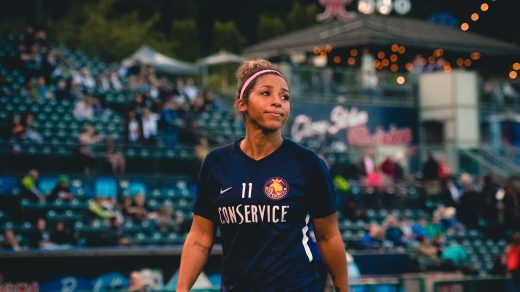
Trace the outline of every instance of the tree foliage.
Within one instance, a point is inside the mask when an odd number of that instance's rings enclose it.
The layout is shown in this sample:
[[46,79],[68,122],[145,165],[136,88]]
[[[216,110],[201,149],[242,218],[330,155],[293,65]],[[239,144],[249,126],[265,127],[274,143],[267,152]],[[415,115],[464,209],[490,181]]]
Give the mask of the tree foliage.
[[258,29],[258,38],[260,41],[269,39],[282,34],[286,32],[286,28],[280,17],[276,16],[270,16],[262,15],[259,20]]
[[221,22],[223,21],[215,21],[213,36],[213,49],[216,50],[225,49],[231,52],[239,53],[241,49],[245,42],[245,38],[241,34],[238,29],[236,25],[233,21]]

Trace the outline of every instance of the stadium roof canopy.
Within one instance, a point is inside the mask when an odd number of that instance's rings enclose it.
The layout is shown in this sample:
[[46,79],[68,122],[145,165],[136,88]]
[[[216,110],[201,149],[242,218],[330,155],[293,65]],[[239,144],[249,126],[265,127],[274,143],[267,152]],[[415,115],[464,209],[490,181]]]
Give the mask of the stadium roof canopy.
[[440,49],[461,52],[471,52],[478,51],[483,54],[499,56],[518,56],[520,52],[520,47],[506,42],[479,35],[471,32],[444,26],[421,20],[402,17],[396,17],[376,15],[358,15],[353,18],[344,22],[335,21],[317,25],[298,31],[289,33],[249,47],[244,50],[243,55],[250,57],[262,57],[267,58],[287,54],[312,52],[314,47],[322,47],[328,44],[334,48],[369,46],[383,46],[396,44],[426,49]]
[[184,62],[164,55],[154,50],[147,45],[143,45],[135,52],[130,56],[122,61],[123,66],[130,66],[133,62],[138,61],[142,63],[155,66],[157,71],[173,74],[183,74],[192,75],[196,74],[200,71],[197,66],[190,63]]

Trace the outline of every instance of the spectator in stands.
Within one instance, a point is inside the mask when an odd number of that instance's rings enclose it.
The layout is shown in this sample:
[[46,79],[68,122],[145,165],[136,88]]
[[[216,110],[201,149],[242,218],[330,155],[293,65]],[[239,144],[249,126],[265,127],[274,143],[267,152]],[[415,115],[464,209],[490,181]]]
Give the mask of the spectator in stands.
[[29,236],[29,247],[34,248],[44,248],[42,249],[50,248],[54,247],[54,243],[51,241],[50,234],[47,228],[47,223],[45,219],[43,218],[38,218],[35,224],[35,228]]
[[141,273],[137,271],[134,271],[130,273],[129,280],[129,284],[128,291],[145,291],[145,285],[144,285]]
[[469,256],[465,248],[461,245],[460,240],[455,240],[450,242],[450,244],[442,250],[441,260],[444,260],[447,270],[464,270],[469,260]]
[[473,183],[473,178],[468,173],[462,173],[460,179],[460,181],[463,188],[463,192],[461,197],[459,206],[457,209],[458,219],[466,226],[470,228],[477,228],[479,219],[481,217],[480,212],[483,199],[480,192],[478,191]]
[[384,234],[381,226],[377,224],[371,224],[368,231],[365,233],[361,240],[361,243],[364,249],[375,249],[380,250],[383,246],[384,238]]
[[70,189],[70,180],[68,176],[66,175],[60,175],[57,179],[57,183],[47,198],[48,201],[62,200],[63,201],[70,201],[74,198],[72,193]]
[[507,180],[505,187],[505,194],[503,200],[503,208],[504,220],[508,228],[514,231],[520,231],[520,180],[517,178],[511,178]]
[[488,225],[498,224],[498,203],[497,194],[501,186],[497,182],[497,178],[495,174],[491,173],[484,177],[484,184],[482,190],[483,201],[480,206],[481,208],[480,212],[482,215],[482,217]]
[[105,111],[103,107],[99,98],[95,96],[92,96],[90,97],[93,111],[94,117],[96,119],[104,118],[103,117]]
[[460,203],[460,200],[463,193],[463,191],[459,185],[458,184],[455,177],[450,177],[446,179],[446,181],[442,184],[441,193],[443,198],[443,202],[446,206],[459,207]]
[[121,226],[123,222],[117,216],[113,216],[109,218],[109,227],[105,229],[99,233],[97,238],[96,245],[101,246],[129,246],[130,242],[129,238],[125,235],[123,230]]
[[506,251],[506,256],[505,260],[507,273],[512,276],[511,291],[520,291],[520,233],[513,234],[511,243],[507,246]]
[[53,92],[50,89],[46,84],[46,81],[44,76],[39,76],[37,79],[36,93],[35,95],[38,100],[44,100],[54,98]]
[[55,224],[54,228],[51,232],[50,237],[51,241],[57,245],[62,245],[60,246],[67,247],[76,244],[76,240],[73,233],[71,229],[67,227],[64,221],[57,221]]
[[94,119],[94,109],[92,97],[88,96],[85,96],[85,97],[81,99],[77,102],[73,111],[73,114],[76,119],[81,120],[88,120],[90,121]]
[[179,137],[179,129],[182,124],[182,121],[179,116],[175,107],[175,104],[172,99],[168,99],[165,103],[163,108],[161,112],[160,119],[162,127],[163,133],[163,139],[164,143],[167,148],[171,148],[177,145]]
[[392,215],[388,215],[386,219],[385,238],[392,243],[394,247],[406,247],[406,244],[404,240],[404,234],[398,225],[397,219],[396,217]]
[[422,177],[424,181],[424,185],[426,193],[436,193],[436,189],[438,188],[438,180],[437,182],[439,175],[438,170],[439,168],[438,163],[435,159],[432,153],[428,153],[428,157],[424,164],[423,163],[422,172]]
[[448,161],[448,159],[445,155],[441,155],[438,162],[438,176],[441,182],[445,182],[448,179],[453,176],[452,170]]
[[159,115],[153,112],[148,108],[147,107],[143,109],[142,119],[141,117],[142,123],[143,139],[146,144],[154,145],[156,144],[156,140],[158,133],[158,125]]
[[367,176],[372,173],[376,171],[376,166],[374,157],[373,150],[372,148],[365,148],[363,157],[359,163],[359,170],[361,175],[366,177]]
[[444,229],[443,231],[440,223],[441,215],[437,213],[436,213],[432,215],[431,220],[428,224],[426,229],[427,231],[427,235],[430,239],[434,239],[444,234]]
[[126,123],[126,134],[127,142],[130,144],[138,144],[141,140],[142,136],[141,125],[139,122],[135,111],[130,111],[128,114],[128,119]]
[[129,214],[131,215],[131,219],[136,222],[142,222],[148,219],[148,211],[145,194],[141,192],[137,194],[136,194],[133,200],[132,208],[130,210]]
[[78,151],[80,163],[80,165],[86,176],[95,172],[96,164],[96,159],[98,155],[98,147],[99,143],[104,138],[100,135],[97,135],[94,127],[90,125],[86,125],[83,132],[79,135],[79,147]]
[[107,137],[105,140],[105,150],[104,154],[111,167],[112,173],[114,175],[124,175],[126,172],[126,160],[124,154],[120,151],[116,149],[115,143],[112,137]]
[[179,233],[181,231],[181,227],[184,222],[184,217],[180,216],[175,212],[173,204],[171,202],[167,202],[161,206],[158,212],[154,212],[150,214],[149,218],[155,221],[157,228],[162,232],[175,232]]
[[182,94],[186,97],[187,97],[189,103],[193,102],[197,96],[198,94],[198,90],[196,86],[193,78],[188,78],[184,87],[182,88],[181,93]]
[[105,220],[114,217],[116,217],[117,213],[115,212],[115,208],[111,202],[106,198],[101,196],[97,196],[94,200],[90,200],[88,204],[88,210],[94,215],[94,219],[98,219]]
[[33,143],[41,144],[43,140],[41,134],[37,131],[35,126],[34,125],[34,114],[32,113],[28,113],[25,120],[25,139],[30,142],[35,142]]
[[22,199],[27,199],[33,201],[45,202],[45,198],[43,194],[39,189],[37,185],[39,178],[39,172],[35,169],[30,169],[26,175],[22,178],[21,185],[21,195]]
[[12,229],[8,228],[5,228],[4,231],[3,236],[4,234],[4,239],[2,243],[1,244],[1,248],[4,250],[14,251],[18,251],[22,250],[22,248],[17,239]]
[[208,153],[210,149],[209,144],[207,137],[203,136],[201,136],[199,140],[199,142],[195,148],[195,155],[197,159],[198,159],[201,163]]
[[418,255],[426,258],[434,260],[438,260],[439,258],[440,251],[439,250],[436,246],[432,244],[431,240],[427,237],[418,237],[417,240],[420,243],[417,247],[417,251]]
[[421,271],[431,270],[437,268],[440,263],[439,255],[440,253],[439,249],[434,245],[432,244],[430,239],[426,237],[420,237],[416,239],[419,243],[417,246],[416,250],[418,257],[418,261]]
[[22,116],[18,114],[17,114],[13,116],[11,128],[11,133],[10,137],[16,140],[17,140],[21,141],[25,136],[25,126],[23,123]]
[[427,218],[421,217],[412,225],[412,229],[413,235],[415,238],[416,239],[424,237],[427,237],[427,228],[428,224],[426,219]]

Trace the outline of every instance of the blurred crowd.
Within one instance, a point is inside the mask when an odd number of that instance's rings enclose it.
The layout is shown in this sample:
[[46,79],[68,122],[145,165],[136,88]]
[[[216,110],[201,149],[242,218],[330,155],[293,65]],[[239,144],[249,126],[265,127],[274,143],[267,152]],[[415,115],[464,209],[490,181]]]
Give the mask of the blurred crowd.
[[[129,66],[104,64],[98,61],[79,66],[72,53],[48,42],[46,32],[29,27],[17,43],[16,54],[11,58],[5,58],[5,66],[8,70],[20,72],[22,84],[18,89],[14,82],[7,82],[5,76],[0,76],[0,94],[7,96],[17,96],[43,103],[52,100],[73,104],[72,116],[78,121],[85,121],[83,132],[77,137],[69,136],[65,139],[74,139],[78,146],[77,151],[78,161],[85,174],[91,174],[100,158],[108,162],[114,174],[124,174],[126,165],[121,146],[160,146],[170,148],[179,145],[197,145],[205,136],[198,121],[200,113],[225,110],[212,90],[197,87],[193,78],[176,77],[171,81],[171,76],[158,74],[152,65],[142,64],[137,60]],[[13,153],[17,153],[18,142],[48,143],[33,125],[38,113],[29,111],[22,113],[15,113],[3,130],[3,137],[12,142]],[[109,122],[113,118],[111,114],[119,115],[124,121],[124,130],[116,129],[125,136],[121,141],[114,137],[97,133],[93,123],[100,121]],[[106,97],[110,95],[124,97],[118,104],[111,104]]]
[[[138,226],[148,226],[153,229],[166,234],[170,233],[183,234],[187,232],[191,223],[191,219],[187,218],[183,212],[179,211],[171,201],[167,201],[155,208],[150,207],[144,192],[141,191],[129,194],[119,194],[115,196],[97,196],[89,199],[86,205],[87,213],[79,218],[80,222],[88,226],[102,226],[99,230],[87,238],[80,237],[74,225],[75,221],[65,220],[53,220],[51,227],[46,219],[46,211],[31,213],[26,219],[33,227],[25,240],[25,245],[19,242],[16,235],[9,226],[3,226],[4,232],[2,245],[3,249],[17,251],[30,248],[43,249],[58,249],[82,246],[127,246],[135,244],[123,229],[123,224],[128,223]],[[27,203],[37,203],[41,205],[56,203],[65,204],[77,201],[71,190],[70,178],[66,175],[57,176],[56,184],[50,193],[45,193],[38,188],[39,173],[36,169],[32,169],[21,179],[21,189],[18,204]],[[21,210],[11,210],[15,220],[20,221]]]

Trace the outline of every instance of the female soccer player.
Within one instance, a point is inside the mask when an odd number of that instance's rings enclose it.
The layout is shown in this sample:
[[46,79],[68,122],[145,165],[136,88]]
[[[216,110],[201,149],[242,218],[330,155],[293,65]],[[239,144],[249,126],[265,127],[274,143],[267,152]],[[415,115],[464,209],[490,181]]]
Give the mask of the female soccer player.
[[282,128],[287,121],[290,113],[290,92],[286,78],[266,60],[249,60],[242,63],[236,72],[238,91],[235,107],[243,115],[246,131],[245,137],[232,144],[212,150],[206,157],[201,168],[192,226],[183,248],[178,281],[177,291],[188,291],[199,276],[211,251],[217,226],[220,230],[223,250],[222,281],[221,291],[323,291],[323,284],[313,262],[314,257],[309,246],[308,230],[312,223],[320,254],[332,277],[336,291],[348,291],[347,269],[344,245],[338,228],[337,205],[334,187],[326,164],[312,152],[282,137]]

